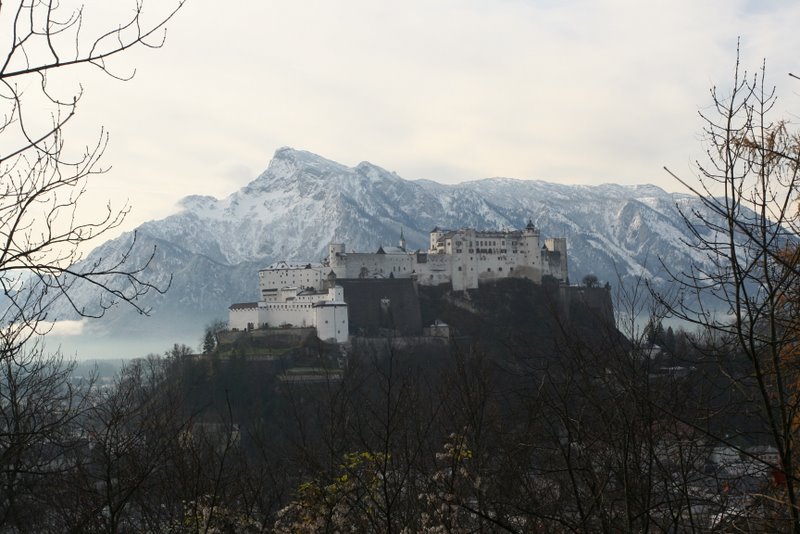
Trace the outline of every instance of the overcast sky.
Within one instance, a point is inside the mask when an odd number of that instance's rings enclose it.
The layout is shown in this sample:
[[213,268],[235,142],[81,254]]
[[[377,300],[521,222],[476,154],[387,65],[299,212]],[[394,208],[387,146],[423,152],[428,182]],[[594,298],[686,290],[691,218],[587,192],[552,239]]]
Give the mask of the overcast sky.
[[[191,0],[170,24],[164,49],[135,51],[115,65],[122,72],[135,64],[136,78],[124,83],[81,71],[85,94],[71,141],[85,143],[103,126],[112,134],[105,161],[114,169],[90,183],[91,200],[133,205],[125,229],[173,212],[179,199],[191,193],[225,197],[263,172],[275,150],[283,145],[311,151],[350,166],[367,159],[408,179],[425,178],[447,183],[497,176],[568,183],[654,183],[670,191],[679,188],[662,169],[664,165],[689,174],[691,161],[702,153],[698,109],[710,105],[709,87],[729,87],[740,35],[743,66],[755,71],[766,58],[768,80],[778,86],[781,114],[794,120],[800,111],[800,83],[786,74],[798,71],[800,1],[601,0],[367,1]],[[131,10],[124,1],[85,0],[87,13],[101,4],[104,18],[120,20]]]

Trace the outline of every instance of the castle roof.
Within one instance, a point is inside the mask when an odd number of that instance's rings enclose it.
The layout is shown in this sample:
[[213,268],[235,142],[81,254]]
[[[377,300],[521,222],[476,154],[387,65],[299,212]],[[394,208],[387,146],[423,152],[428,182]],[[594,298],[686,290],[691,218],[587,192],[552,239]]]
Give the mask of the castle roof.
[[312,308],[327,307],[346,307],[347,303],[343,301],[319,301],[312,304]]
[[288,262],[282,260],[271,264],[263,270],[272,270],[295,269],[304,269],[321,268],[324,266],[320,263],[298,262]]
[[390,246],[382,246],[378,248],[377,254],[408,254],[403,248]]
[[457,230],[450,230],[444,231],[437,241],[437,242],[460,235],[474,235],[474,237],[489,238],[495,238],[518,237],[522,235],[522,231],[518,230],[477,230],[469,228],[465,228]]

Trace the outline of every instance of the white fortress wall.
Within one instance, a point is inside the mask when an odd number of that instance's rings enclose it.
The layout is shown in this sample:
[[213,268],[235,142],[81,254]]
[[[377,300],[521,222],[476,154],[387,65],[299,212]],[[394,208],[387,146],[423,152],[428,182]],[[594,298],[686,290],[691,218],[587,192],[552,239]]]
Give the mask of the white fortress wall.
[[371,278],[380,277],[387,278],[391,277],[405,278],[409,277],[414,269],[414,260],[412,254],[404,253],[347,253],[343,255],[339,252],[329,259],[330,266],[338,278]]
[[[259,272],[259,283],[262,299],[256,303],[233,304],[229,309],[229,325],[231,329],[245,330],[267,326],[276,327],[290,324],[296,327],[316,326],[320,339],[333,339],[337,342],[347,341],[349,326],[347,316],[347,305],[344,300],[343,288],[339,286],[330,287],[323,291],[322,287],[327,281],[326,273],[331,269],[318,264],[292,265],[285,262],[279,262]],[[299,286],[289,286],[285,284],[299,284]]]
[[322,289],[322,283],[325,278],[323,265],[318,263],[292,263],[281,261],[273,264],[266,268],[259,271],[259,288],[263,297],[270,289],[288,287],[296,287]]
[[312,303],[289,302],[285,303],[271,302],[269,303],[260,303],[259,308],[259,327],[266,325],[273,327],[277,327],[289,324],[302,327],[309,326],[313,326],[314,314]]
[[256,328],[259,323],[259,311],[257,303],[253,303],[249,306],[242,304],[233,305],[229,309],[229,329],[246,330],[249,328]]
[[347,305],[343,302],[329,301],[319,303],[314,306],[315,317],[314,321],[317,331],[317,337],[323,340],[333,340],[340,343],[347,341],[349,328]]
[[345,306],[342,287],[333,287],[324,292],[311,291],[300,288],[281,288],[278,292],[278,300],[274,302],[259,302],[259,326],[266,324],[270,326],[280,326],[284,324],[291,324],[295,326],[317,326],[317,313],[315,307],[321,304],[332,303]]

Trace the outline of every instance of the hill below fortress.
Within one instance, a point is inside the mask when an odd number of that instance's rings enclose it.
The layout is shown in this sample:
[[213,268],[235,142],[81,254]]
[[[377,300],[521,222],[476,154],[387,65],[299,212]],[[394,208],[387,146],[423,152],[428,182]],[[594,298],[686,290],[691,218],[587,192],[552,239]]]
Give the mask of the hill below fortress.
[[313,328],[274,328],[223,332],[220,337],[222,345],[220,355],[224,359],[241,359],[252,362],[256,370],[260,364],[271,379],[289,368],[331,369],[338,373],[361,360],[373,358],[384,359],[392,355],[433,369],[450,361],[453,356],[480,353],[509,374],[521,362],[545,361],[559,354],[602,351],[604,346],[619,348],[626,343],[615,327],[610,291],[604,288],[569,287],[553,283],[537,284],[525,278],[507,278],[482,283],[479,289],[454,291],[446,286],[421,286],[408,279],[343,279],[338,281],[348,298],[351,338],[344,347],[315,340]]
[[[494,178],[447,186],[426,180],[408,181],[367,161],[351,168],[308,152],[285,148],[277,151],[265,172],[243,188],[222,199],[187,195],[176,213],[164,219],[143,224],[136,231],[136,247],[129,259],[131,265],[141,264],[156,250],[149,274],[152,281],[170,289],[165,295],[149,294],[141,303],[153,311],[148,319],[126,308],[113,309],[102,321],[88,321],[83,338],[131,343],[154,339],[153,351],[175,341],[197,345],[204,325],[215,319],[224,319],[231,303],[257,300],[256,272],[273,262],[320,260],[331,242],[346,243],[350,250],[375,251],[380,245],[396,244],[402,227],[410,249],[426,249],[431,228],[522,229],[530,218],[543,235],[566,237],[571,282],[591,273],[615,286],[639,276],[647,277],[657,289],[668,282],[663,264],[675,270],[687,270],[690,263],[706,261],[684,243],[692,239],[682,222],[678,209],[702,209],[700,201],[689,196],[669,193],[651,185],[623,186],[609,184],[594,186],[559,185],[540,181]],[[85,262],[109,261],[125,253],[135,234],[131,233],[105,243],[88,255]],[[75,283],[72,301],[90,311],[97,306],[97,296],[92,287]],[[76,318],[65,301],[54,306],[48,317],[59,320]]]
[[482,283],[480,288],[454,292],[447,286],[420,286],[407,279],[365,280],[342,279],[336,282],[343,287],[348,302],[351,334],[364,337],[413,337],[423,335],[425,329],[437,323],[447,326],[452,337],[478,340],[494,345],[500,340],[506,344],[512,341],[530,345],[539,340],[550,338],[555,330],[591,332],[614,330],[614,317],[610,292],[603,288],[568,287],[555,284],[536,284],[525,278],[508,278]]

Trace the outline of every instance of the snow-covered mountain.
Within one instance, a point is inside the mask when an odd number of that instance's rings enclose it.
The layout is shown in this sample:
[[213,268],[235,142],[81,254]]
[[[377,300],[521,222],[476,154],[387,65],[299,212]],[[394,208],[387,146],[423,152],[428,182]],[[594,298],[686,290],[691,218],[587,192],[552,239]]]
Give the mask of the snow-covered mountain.
[[[257,270],[276,260],[316,261],[323,257],[330,241],[345,242],[348,250],[372,251],[382,244],[396,244],[402,227],[409,248],[427,248],[429,231],[434,227],[522,228],[530,217],[545,237],[567,237],[570,278],[574,282],[591,273],[616,285],[619,273],[624,281],[641,273],[657,285],[665,281],[661,260],[675,269],[685,268],[695,252],[681,242],[689,238],[675,205],[697,202],[689,196],[668,193],[653,185],[629,186],[611,185],[575,186],[497,177],[449,186],[425,180],[410,181],[365,161],[351,168],[305,151],[279,148],[266,171],[248,185],[224,199],[191,195],[183,199],[180,211],[162,220],[148,222],[138,227],[136,251],[141,262],[156,248],[156,256],[151,267],[151,278],[164,284],[172,274],[171,289],[164,295],[150,294],[143,303],[153,309],[153,318],[142,320],[125,307],[112,312],[103,324],[115,331],[191,328],[199,329],[211,319],[226,318],[230,303],[257,299]],[[100,246],[87,257],[88,263],[124,252],[133,236],[128,234]],[[89,306],[95,296],[82,287],[78,294]],[[66,306],[56,312],[67,318],[69,311]]]

